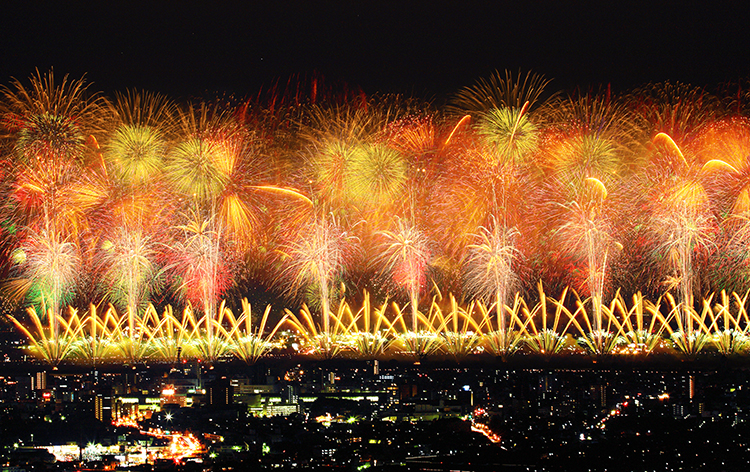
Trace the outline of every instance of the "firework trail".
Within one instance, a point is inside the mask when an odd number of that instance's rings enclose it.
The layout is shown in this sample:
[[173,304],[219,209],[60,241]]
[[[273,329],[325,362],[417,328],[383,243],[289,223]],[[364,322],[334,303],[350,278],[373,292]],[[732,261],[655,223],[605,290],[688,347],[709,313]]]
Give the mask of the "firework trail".
[[694,160],[688,161],[673,140],[667,134],[659,134],[653,139],[658,151],[656,165],[671,167],[671,171],[664,173],[652,199],[652,226],[658,239],[657,251],[666,256],[671,272],[664,283],[668,289],[678,289],[679,301],[685,311],[680,318],[681,325],[685,327],[689,336],[692,331],[691,312],[695,302],[694,291],[699,285],[698,273],[696,269],[696,258],[714,250],[717,222],[711,211],[709,199],[702,179],[706,171],[700,162]]
[[381,232],[383,239],[380,254],[376,263],[382,267],[385,272],[391,275],[395,283],[402,287],[407,292],[410,302],[412,327],[412,331],[416,333],[418,329],[419,310],[418,308],[420,295],[425,286],[427,272],[431,258],[431,252],[426,235],[416,227],[402,220],[398,220],[397,230],[393,231],[385,231]]
[[290,242],[279,250],[281,261],[284,267],[277,280],[286,286],[287,292],[295,297],[301,289],[311,287],[317,289],[323,327],[322,331],[326,334],[330,333],[330,318],[331,296],[333,286],[344,274],[347,268],[347,262],[355,250],[354,246],[357,240],[354,236],[341,228],[333,216],[327,215],[312,223],[308,231],[295,240]]
[[[250,318],[249,301],[236,318],[223,298],[240,293],[250,283],[308,302],[292,324],[308,334],[308,344],[324,354],[355,352],[372,357],[401,348],[417,357],[438,352],[458,358],[484,347],[504,357],[520,346],[547,354],[572,346],[567,336],[577,329],[579,347],[593,355],[662,350],[661,336],[670,336],[676,349],[691,357],[706,349],[728,355],[748,350],[748,322],[743,294],[750,277],[747,267],[750,227],[750,127],[742,88],[723,98],[686,84],[649,84],[620,97],[607,90],[546,98],[549,81],[533,74],[498,73],[458,92],[446,110],[400,96],[365,97],[361,92],[332,97],[312,82],[310,91],[277,88],[236,108],[227,101],[179,106],[161,95],[134,91],[116,94],[110,102],[89,89],[85,81],[36,72],[27,82],[15,81],[2,89],[0,135],[3,144],[0,218],[7,269],[5,292],[34,309],[15,316],[39,356],[51,363],[74,358],[94,364],[115,356],[135,363],[150,358],[176,359],[178,351],[213,362],[231,353],[251,364],[274,346],[268,309],[260,325]],[[408,296],[408,305],[388,304],[390,280]],[[430,277],[437,294],[426,313],[419,308]],[[167,286],[177,290],[182,315],[149,304],[176,301]],[[537,296],[529,282],[541,280],[557,300],[537,291],[541,303],[525,302]],[[352,310],[349,301],[365,296],[361,311]],[[85,303],[91,307],[80,315],[73,305]]]

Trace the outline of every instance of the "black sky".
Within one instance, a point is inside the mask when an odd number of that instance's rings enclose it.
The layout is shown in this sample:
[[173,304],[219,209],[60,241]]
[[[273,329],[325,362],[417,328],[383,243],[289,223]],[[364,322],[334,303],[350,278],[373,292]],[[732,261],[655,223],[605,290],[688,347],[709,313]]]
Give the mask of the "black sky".
[[158,91],[176,98],[207,96],[219,91],[248,96],[279,79],[316,72],[331,80],[360,86],[367,92],[399,92],[424,97],[442,97],[498,69],[533,70],[553,79],[557,90],[611,84],[614,89],[623,90],[649,82],[668,80],[709,86],[750,77],[749,7],[743,2],[706,3],[701,7],[686,6],[684,1],[666,5],[655,2],[619,3],[608,2],[538,1],[377,2],[350,0],[335,2],[306,1],[298,2],[249,0],[235,3],[174,1],[149,3],[104,1],[95,3],[26,1],[4,6],[5,13],[0,19],[0,36],[3,46],[0,61],[0,83],[7,84],[12,76],[24,80],[37,68],[86,77],[103,92],[133,88]]

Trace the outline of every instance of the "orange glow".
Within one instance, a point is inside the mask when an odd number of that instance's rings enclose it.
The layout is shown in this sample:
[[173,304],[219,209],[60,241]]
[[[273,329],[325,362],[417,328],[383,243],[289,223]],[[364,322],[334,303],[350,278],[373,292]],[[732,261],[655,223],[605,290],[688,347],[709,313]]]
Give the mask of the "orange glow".
[[448,137],[445,142],[446,145],[450,142],[455,132],[467,121],[471,119],[471,116],[467,114],[463,117],[461,119],[456,125],[453,129]]
[[682,152],[675,142],[670,136],[665,133],[659,133],[653,138],[652,142],[656,145],[664,147],[669,153],[673,153],[675,155],[679,158],[681,163],[685,168],[689,167],[687,162]]
[[501,437],[492,432],[488,426],[484,424],[480,423],[472,423],[471,428],[472,432],[477,432],[483,435],[493,443],[501,443]]

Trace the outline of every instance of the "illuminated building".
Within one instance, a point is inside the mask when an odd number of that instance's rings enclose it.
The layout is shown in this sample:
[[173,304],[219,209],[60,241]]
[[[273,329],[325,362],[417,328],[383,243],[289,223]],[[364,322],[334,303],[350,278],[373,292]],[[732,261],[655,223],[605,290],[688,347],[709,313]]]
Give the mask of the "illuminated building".
[[208,386],[207,393],[207,403],[212,406],[229,405],[233,403],[233,389],[229,380],[225,378],[218,379]]
[[40,371],[35,374],[32,378],[32,390],[45,390],[47,387],[47,375],[45,371]]
[[112,410],[112,396],[111,392],[106,390],[96,394],[94,398],[94,407],[96,419],[104,423],[108,423],[113,419]]

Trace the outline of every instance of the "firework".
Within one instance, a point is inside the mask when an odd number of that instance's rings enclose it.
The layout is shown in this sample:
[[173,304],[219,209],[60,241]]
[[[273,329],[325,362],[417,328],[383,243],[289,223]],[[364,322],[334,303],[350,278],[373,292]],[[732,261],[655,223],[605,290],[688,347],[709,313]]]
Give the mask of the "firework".
[[114,307],[110,305],[107,310],[105,316],[112,316],[120,320],[113,334],[113,339],[117,348],[128,362],[135,363],[141,362],[151,354],[152,350],[152,346],[150,341],[151,333],[152,320],[156,313],[152,305],[148,307],[143,316],[139,316],[135,311],[135,307],[127,306],[127,316],[117,316]]
[[526,112],[529,105],[527,101],[521,109],[503,108],[493,108],[481,116],[475,131],[488,147],[489,152],[496,167],[509,163],[516,164],[523,163],[526,158],[535,152],[539,144],[539,134],[538,129],[534,123],[530,121]]
[[[574,327],[579,348],[595,356],[619,354],[646,354],[667,346],[662,335],[667,333],[675,350],[691,359],[710,347],[725,355],[746,353],[749,324],[745,306],[748,295],[721,293],[713,309],[713,295],[703,301],[701,311],[689,310],[690,324],[682,324],[685,308],[670,294],[666,295],[666,308],[635,295],[630,308],[619,294],[602,311],[606,323],[596,331],[588,314],[589,299],[575,298],[575,311],[569,311],[566,289],[557,300],[549,297],[540,289],[538,303],[531,309],[517,295],[513,306],[506,306],[511,321],[505,331],[496,329],[490,311],[482,303],[460,306],[454,296],[449,297],[447,306],[442,306],[442,298],[435,296],[427,314],[419,314],[418,330],[408,329],[403,308],[392,303],[392,318],[387,315],[387,303],[373,311],[367,300],[355,315],[346,301],[340,302],[336,311],[330,314],[331,326],[326,334],[305,305],[297,316],[286,310],[285,316],[267,332],[270,307],[266,308],[259,324],[253,323],[249,302],[242,300],[242,314],[238,317],[222,302],[215,318],[197,314],[188,305],[179,319],[168,306],[160,316],[152,305],[140,316],[119,315],[111,305],[102,313],[93,305],[83,317],[70,308],[67,317],[56,315],[59,329],[55,330],[50,309],[45,324],[32,306],[26,311],[33,328],[15,317],[10,319],[29,339],[32,353],[53,366],[67,360],[95,365],[108,362],[178,361],[182,357],[196,357],[211,365],[232,355],[251,364],[281,345],[283,339],[275,336],[286,322],[302,340],[299,353],[329,359],[343,354],[373,359],[403,352],[418,362],[440,351],[459,360],[487,349],[494,354],[506,359],[523,345],[545,356],[555,355],[575,346],[570,339]],[[129,322],[133,319],[137,320],[132,330]]]
[[33,325],[31,329],[27,328],[24,323],[12,316],[8,317],[14,324],[31,342],[31,351],[50,365],[55,366],[69,356],[82,326],[75,310],[70,310],[71,319],[67,320],[49,308],[46,314],[47,324],[46,326],[34,307],[27,308],[27,313]]
[[[522,308],[526,302],[516,293],[512,306],[506,305],[502,308],[502,313],[507,313],[509,321],[507,325],[501,323],[501,318],[491,317],[492,306],[488,307],[480,301],[475,305],[480,315],[479,329],[484,330],[482,344],[489,352],[506,360],[521,348],[528,334],[526,327],[533,321],[533,317],[527,317],[525,322],[521,318]],[[524,312],[528,313],[527,306]]]
[[406,290],[410,301],[412,325],[412,331],[417,332],[418,328],[419,308],[418,310],[419,297],[426,280],[426,272],[428,268],[431,254],[426,236],[417,228],[409,224],[403,220],[399,220],[397,231],[385,231],[381,233],[384,239],[381,249],[379,261],[386,272],[391,274],[395,282]]
[[607,227],[606,214],[603,203],[607,196],[605,187],[598,179],[591,178],[587,179],[595,189],[594,196],[583,202],[575,201],[568,202],[563,205],[567,218],[567,222],[558,228],[556,236],[563,239],[569,251],[580,256],[586,260],[586,267],[588,272],[587,283],[594,311],[594,331],[599,332],[602,327],[602,307],[609,255],[611,249],[622,249],[622,245],[613,239]]
[[655,143],[662,146],[664,155],[676,171],[669,174],[659,190],[661,194],[656,196],[653,214],[654,221],[653,225],[661,239],[660,249],[670,262],[673,274],[667,279],[668,288],[678,288],[681,302],[685,309],[681,322],[689,334],[692,330],[692,312],[694,303],[694,291],[696,287],[695,258],[701,251],[705,253],[713,248],[716,221],[709,208],[709,198],[701,179],[704,170],[700,163],[687,161],[679,148],[671,138],[663,133],[654,138]]
[[478,351],[483,338],[480,326],[475,321],[472,316],[474,306],[470,306],[465,309],[459,306],[454,296],[450,296],[449,301],[450,305],[447,316],[441,314],[442,322],[440,323],[439,330],[443,340],[442,346],[445,351],[456,359],[464,358],[473,353]]
[[[468,291],[479,299],[486,301],[494,299],[494,304],[497,315],[497,332],[502,333],[507,333],[507,328],[505,304],[509,296],[518,286],[518,277],[513,268],[513,264],[518,256],[518,250],[513,243],[514,238],[518,236],[518,231],[511,230],[500,233],[496,231],[492,232],[482,227],[475,243],[469,246],[465,264],[466,270],[465,277]],[[510,349],[511,347],[507,341],[501,339],[499,343]]]
[[[598,356],[612,354],[625,341],[624,334],[625,334],[623,326],[612,312],[615,304],[609,307],[604,306],[595,300],[591,300],[595,307],[594,323],[600,324],[600,328],[596,329],[592,326],[591,321],[587,315],[586,303],[577,298],[576,302],[577,310],[572,315],[573,324],[579,329],[580,336],[577,340],[578,344],[588,353]],[[575,317],[578,316],[582,317],[587,326],[585,331]],[[601,326],[602,318],[604,318],[608,323],[606,327]]]
[[330,322],[329,318],[331,301],[332,285],[345,271],[347,258],[357,239],[342,229],[332,217],[324,218],[313,223],[308,234],[302,234],[300,240],[290,243],[281,250],[282,261],[284,268],[279,277],[280,281],[286,281],[287,289],[294,297],[302,287],[317,287],[323,325],[323,333],[328,334],[330,330]]
[[113,346],[113,335],[117,330],[119,322],[113,310],[107,310],[106,314],[103,318],[98,315],[98,308],[92,304],[89,308],[88,314],[81,322],[82,328],[78,337],[71,347],[71,357],[77,359],[82,360],[90,365],[95,366],[111,357],[111,350]]
[[648,133],[652,136],[658,133],[664,133],[671,136],[679,142],[688,142],[698,134],[702,128],[721,116],[722,112],[718,98],[702,88],[683,83],[662,82],[651,84],[635,89],[628,98],[629,108],[633,109],[643,123]]
[[[203,305],[203,313],[210,318],[220,315],[216,310],[216,304],[222,293],[228,287],[230,275],[224,263],[220,246],[220,234],[211,228],[211,221],[203,220],[194,212],[193,217],[186,225],[178,227],[184,236],[170,247],[173,258],[172,266],[180,276],[181,282],[177,290],[183,293],[187,299],[195,303]],[[207,321],[204,327],[211,334],[213,327],[213,323]]]
[[230,179],[224,167],[219,161],[223,156],[222,151],[218,145],[210,141],[197,138],[193,138],[177,145],[169,157],[166,171],[171,177],[172,182],[178,192],[191,196],[199,202],[210,205],[213,200],[218,197]]
[[287,309],[286,315],[290,323],[297,333],[301,335],[304,340],[303,353],[319,356],[325,359],[330,359],[338,355],[344,345],[344,336],[346,329],[340,315],[348,308],[343,300],[339,305],[338,313],[327,313],[324,317],[324,323],[328,323],[321,328],[316,324],[310,311],[306,304],[300,309],[300,317],[298,317]]
[[[383,356],[393,342],[394,330],[393,323],[385,316],[388,305],[387,299],[380,307],[373,308],[370,299],[370,294],[365,292],[360,310],[350,319],[347,330],[348,343],[358,356],[369,359]],[[351,315],[351,309],[347,312]]]
[[162,172],[164,167],[163,162],[167,149],[165,140],[161,133],[155,129],[137,125],[122,125],[115,130],[104,152],[105,161],[111,169],[118,182],[133,186],[150,182],[156,174]]
[[[232,312],[227,308],[224,299],[213,312],[204,309],[203,315],[194,322],[191,334],[189,347],[193,350],[196,356],[211,365],[215,363],[223,357],[231,352],[231,347],[229,343],[229,334],[225,325],[225,321],[233,319]],[[185,316],[195,315],[192,312]]]
[[[529,334],[526,340],[527,345],[534,351],[546,356],[557,354],[565,348],[567,343],[567,332],[576,317],[565,307],[565,299],[567,295],[567,288],[563,291],[559,299],[547,297],[540,283],[538,287],[540,300],[530,311],[526,305],[522,307],[523,316],[529,321],[527,330]],[[548,310],[548,301],[556,308],[550,324]],[[568,319],[567,323],[561,328],[564,313]]]
[[624,342],[627,346],[627,352],[651,354],[663,340],[662,336],[667,326],[665,318],[661,314],[658,301],[655,305],[644,298],[641,293],[633,294],[631,307],[628,309],[626,304],[619,291],[613,301],[618,311],[610,310],[615,317],[619,311],[624,331]]
[[158,321],[151,330],[151,336],[153,353],[156,357],[173,363],[178,361],[183,352],[187,355],[191,353],[187,349],[190,345],[193,335],[196,331],[196,322],[193,311],[190,307],[186,307],[180,318],[175,317],[172,306],[167,306]]
[[178,113],[177,105],[168,98],[160,94],[144,91],[129,90],[123,93],[116,92],[112,101],[109,105],[110,113],[114,117],[114,121],[126,126],[141,127],[145,129],[163,129],[170,130],[175,126]]
[[[750,338],[748,337],[749,321],[746,305],[747,299],[750,292],[746,292],[743,297],[734,292],[731,297],[733,303],[730,303],[730,296],[726,291],[722,291],[719,295],[713,310],[708,313],[710,323],[707,328],[707,332],[711,334],[712,343],[721,354],[728,355],[745,353],[750,346]],[[709,297],[706,303],[710,304],[713,297]]]
[[271,305],[267,306],[259,323],[254,326],[251,306],[247,299],[242,299],[242,313],[238,318],[234,317],[230,310],[227,314],[229,328],[227,332],[227,338],[234,354],[248,364],[253,364],[272,350],[275,346],[273,339],[276,333],[286,320],[285,316],[266,334],[266,327],[271,309]]
[[396,151],[381,145],[363,147],[357,151],[352,158],[350,169],[349,185],[354,199],[358,204],[377,205],[384,205],[393,202],[398,195],[402,194],[405,189],[407,165],[404,158]]
[[43,232],[39,234],[29,231],[23,245],[14,251],[13,257],[18,266],[21,275],[13,286],[14,290],[11,294],[19,298],[32,294],[34,303],[43,307],[44,315],[48,309],[54,315],[49,319],[53,324],[53,329],[57,330],[57,320],[63,304],[72,298],[73,291],[80,267],[81,259],[79,249],[73,242],[63,239],[59,234]]
[[481,79],[473,86],[464,88],[453,97],[447,110],[460,115],[468,113],[481,113],[491,109],[514,108],[520,109],[527,102],[534,105],[541,101],[545,89],[551,81],[540,75],[528,72],[523,76],[520,71],[514,78],[512,73],[506,70],[502,75],[498,70],[486,79]]
[[[403,353],[416,360],[439,353],[459,360],[485,351],[506,359],[519,349],[550,355],[570,350],[596,356],[677,351],[687,356],[744,354],[748,349],[747,285],[750,129],[739,102],[730,110],[705,90],[681,84],[651,84],[620,98],[607,89],[543,100],[548,80],[529,74],[498,74],[458,93],[446,115],[429,104],[394,96],[322,101],[314,86],[309,96],[271,97],[232,108],[230,100],[179,107],[161,95],[139,92],[117,93],[111,103],[89,90],[85,82],[36,73],[26,85],[16,80],[3,90],[0,228],[6,293],[19,303],[14,324],[23,328],[34,353],[47,362],[175,362],[183,355],[211,363],[235,357],[250,364],[271,352],[285,335],[301,341],[301,352],[321,357],[346,356],[377,358]],[[243,293],[250,285],[271,296],[283,294],[290,305],[282,322],[291,330],[282,336],[269,308],[255,320]],[[542,285],[560,298],[545,296]]]
[[[202,306],[204,315],[208,316],[203,327],[211,339],[214,329],[215,319],[224,316],[217,308],[221,296],[232,284],[233,276],[229,262],[234,257],[243,257],[252,242],[259,225],[255,213],[256,207],[250,195],[260,176],[249,142],[249,136],[225,110],[202,103],[197,107],[192,107],[180,115],[183,137],[168,154],[165,165],[166,179],[181,198],[184,224],[176,226],[170,253],[173,267],[179,275],[178,291],[198,306]],[[212,357],[224,348],[210,348]]]
[[105,240],[102,244],[102,256],[103,277],[108,288],[107,292],[111,298],[127,309],[136,311],[151,299],[151,295],[158,287],[159,270],[156,265],[156,260],[158,253],[155,245],[148,235],[141,229],[128,230],[121,227],[113,240]]

